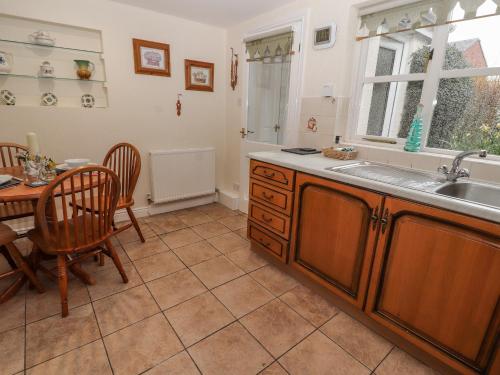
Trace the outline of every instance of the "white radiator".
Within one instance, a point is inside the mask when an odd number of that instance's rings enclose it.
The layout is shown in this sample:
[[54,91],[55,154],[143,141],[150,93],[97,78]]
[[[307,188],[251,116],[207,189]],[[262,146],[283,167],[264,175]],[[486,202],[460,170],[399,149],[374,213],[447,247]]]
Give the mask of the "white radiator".
[[157,204],[207,195],[215,193],[215,148],[200,148],[198,149],[160,150],[150,152],[150,169],[152,192],[151,196],[153,203]]

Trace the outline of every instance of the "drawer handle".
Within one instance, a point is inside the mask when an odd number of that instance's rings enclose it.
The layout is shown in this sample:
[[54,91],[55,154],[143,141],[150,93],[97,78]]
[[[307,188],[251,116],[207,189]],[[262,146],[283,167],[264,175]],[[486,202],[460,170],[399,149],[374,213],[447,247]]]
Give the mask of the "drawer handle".
[[261,217],[264,222],[268,223],[272,222],[273,218],[271,217],[269,218],[264,215],[266,214],[262,214]]
[[274,199],[274,195],[273,194],[267,195],[267,194],[264,190],[261,194],[263,198],[267,200],[271,200]]
[[267,178],[271,179],[275,177],[275,173],[273,172],[270,173],[266,171],[264,171],[264,176]]
[[263,238],[261,238],[258,240],[263,246],[268,247],[270,247],[271,244],[269,242],[265,242]]

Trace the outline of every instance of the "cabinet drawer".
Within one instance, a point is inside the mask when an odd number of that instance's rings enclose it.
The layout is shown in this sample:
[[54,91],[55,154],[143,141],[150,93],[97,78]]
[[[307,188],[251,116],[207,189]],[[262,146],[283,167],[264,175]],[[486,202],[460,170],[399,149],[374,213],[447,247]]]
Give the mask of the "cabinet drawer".
[[286,239],[290,238],[289,237],[290,225],[290,218],[282,214],[280,214],[264,206],[250,200],[249,208],[249,212],[248,216],[250,220],[254,221],[265,228],[281,236]]
[[250,177],[263,181],[265,181],[270,184],[281,187],[288,190],[292,191],[294,186],[294,179],[295,171],[289,169],[266,163],[254,160],[251,160],[250,167]]
[[250,240],[259,245],[259,247],[264,249],[272,255],[278,258],[284,262],[286,262],[287,255],[288,243],[265,229],[257,225],[250,220],[248,223],[248,236]]
[[253,179],[250,179],[250,198],[264,205],[274,209],[278,211],[287,215],[290,215],[292,207],[293,201],[293,193],[289,191],[283,190],[278,188]]

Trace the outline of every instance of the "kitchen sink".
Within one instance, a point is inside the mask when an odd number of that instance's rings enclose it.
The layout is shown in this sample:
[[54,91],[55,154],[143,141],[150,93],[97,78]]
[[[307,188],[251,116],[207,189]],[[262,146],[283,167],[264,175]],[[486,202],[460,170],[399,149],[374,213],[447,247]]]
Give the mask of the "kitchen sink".
[[428,191],[433,191],[443,184],[443,178],[434,173],[427,172],[401,167],[394,166],[387,164],[365,161],[338,167],[332,167],[326,168],[327,170],[353,176],[381,182],[407,188]]
[[436,189],[435,193],[473,202],[490,206],[500,209],[500,187],[493,186],[470,182],[457,182],[453,183],[449,183]]

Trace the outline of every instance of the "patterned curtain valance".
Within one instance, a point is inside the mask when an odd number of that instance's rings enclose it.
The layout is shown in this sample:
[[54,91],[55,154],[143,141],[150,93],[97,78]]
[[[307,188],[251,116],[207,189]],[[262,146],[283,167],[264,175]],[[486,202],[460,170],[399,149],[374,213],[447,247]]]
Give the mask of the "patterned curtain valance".
[[285,56],[291,53],[293,38],[293,31],[284,33],[246,42],[246,49],[249,56],[249,60],[253,61],[257,60],[261,60],[265,58],[273,58],[279,56]]
[[[480,17],[497,15],[500,14],[500,0],[422,0],[410,4],[362,16],[357,39],[360,40],[371,37],[376,36],[403,31],[435,26],[471,19],[479,17],[477,13],[479,7],[487,2],[492,2],[496,4],[496,9],[488,14],[481,14]],[[458,4],[464,12],[463,18],[459,19],[452,19],[453,10]]]

